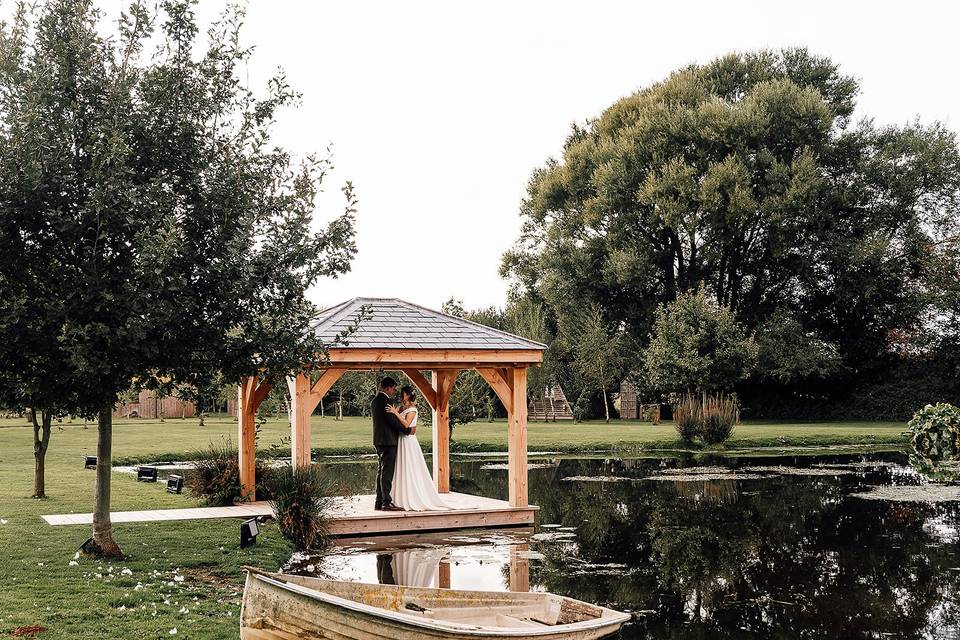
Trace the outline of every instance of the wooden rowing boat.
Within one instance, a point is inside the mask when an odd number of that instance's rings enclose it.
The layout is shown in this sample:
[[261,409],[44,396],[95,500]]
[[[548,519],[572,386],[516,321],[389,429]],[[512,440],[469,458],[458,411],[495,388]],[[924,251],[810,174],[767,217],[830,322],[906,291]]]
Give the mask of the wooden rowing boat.
[[549,593],[497,592],[423,588],[336,581],[262,571],[248,567],[241,614],[241,637],[245,640],[290,640],[294,639],[413,640],[477,638],[563,640],[589,640],[615,633],[631,617],[627,614]]

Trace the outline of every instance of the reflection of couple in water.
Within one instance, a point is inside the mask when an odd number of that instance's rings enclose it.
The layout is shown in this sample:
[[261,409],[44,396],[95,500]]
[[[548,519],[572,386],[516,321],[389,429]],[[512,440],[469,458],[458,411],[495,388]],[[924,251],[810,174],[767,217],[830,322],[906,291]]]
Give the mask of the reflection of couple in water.
[[379,584],[388,584],[417,587],[434,588],[439,586],[436,581],[441,560],[446,556],[446,551],[442,549],[424,549],[419,548],[387,553],[377,553],[377,571]]

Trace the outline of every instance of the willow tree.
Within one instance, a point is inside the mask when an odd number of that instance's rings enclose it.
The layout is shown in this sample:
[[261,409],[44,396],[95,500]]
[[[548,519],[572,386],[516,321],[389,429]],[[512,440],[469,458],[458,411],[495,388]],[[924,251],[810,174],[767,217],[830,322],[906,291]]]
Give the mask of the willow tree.
[[[334,276],[347,270],[355,249],[353,238],[354,197],[346,185],[346,210],[318,232],[311,231],[315,195],[329,166],[328,160],[308,157],[299,161],[269,143],[271,126],[278,111],[299,101],[281,75],[270,80],[259,96],[240,81],[241,70],[251,52],[239,43],[243,12],[231,8],[210,30],[205,51],[196,48],[198,29],[189,0],[167,0],[156,15],[137,2],[118,21],[115,37],[102,37],[102,17],[89,0],[51,0],[34,9],[20,8],[0,39],[0,324],[2,349],[29,358],[39,341],[59,349],[60,365],[46,372],[47,379],[66,390],[56,410],[98,416],[98,457],[92,538],[85,549],[99,555],[120,556],[110,521],[112,409],[131,381],[141,387],[189,385],[204,390],[217,375],[230,382],[252,374],[276,380],[323,356],[324,346],[306,332],[315,310],[303,293],[322,276]],[[34,324],[33,313],[54,319]]]

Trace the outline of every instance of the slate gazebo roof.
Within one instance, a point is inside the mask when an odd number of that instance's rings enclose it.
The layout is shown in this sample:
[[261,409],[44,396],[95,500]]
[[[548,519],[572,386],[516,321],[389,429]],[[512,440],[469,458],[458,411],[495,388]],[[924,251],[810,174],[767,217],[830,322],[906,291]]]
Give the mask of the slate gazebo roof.
[[[290,395],[291,433],[291,458],[295,467],[308,467],[311,463],[311,415],[339,378],[350,370],[400,370],[419,391],[432,410],[433,479],[440,494],[450,492],[450,396],[460,371],[475,370],[490,386],[507,412],[508,486],[508,507],[496,513],[485,511],[469,522],[486,525],[533,524],[533,512],[528,505],[527,470],[527,369],[542,362],[545,344],[397,299],[358,297],[323,310],[309,329],[329,345],[327,362],[287,378]],[[238,391],[239,459],[242,494],[255,499],[256,480],[255,459],[255,412],[270,390],[270,381],[245,377]],[[430,524],[430,528],[456,528],[469,521],[456,516],[448,521]],[[403,523],[392,523],[386,530],[403,530]]]
[[546,345],[458,317],[431,310],[402,300],[391,298],[362,298],[358,297],[329,308],[321,312],[312,328],[325,342],[331,343],[362,316],[357,328],[331,350],[353,350],[357,349],[493,351],[542,352]]

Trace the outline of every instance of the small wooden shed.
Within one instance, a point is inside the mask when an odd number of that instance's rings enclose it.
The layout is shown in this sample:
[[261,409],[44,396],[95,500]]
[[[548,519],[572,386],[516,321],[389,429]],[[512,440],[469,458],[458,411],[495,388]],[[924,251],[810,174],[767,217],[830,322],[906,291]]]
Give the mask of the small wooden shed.
[[[541,362],[545,345],[483,325],[397,299],[385,298],[354,298],[321,312],[312,330],[326,342],[332,343],[359,318],[363,318],[344,342],[330,349],[329,364],[313,383],[308,371],[288,380],[291,394],[291,444],[293,465],[300,466],[310,465],[312,437],[310,418],[316,406],[331,387],[347,370],[400,369],[419,390],[432,409],[433,461],[433,478],[440,493],[450,492],[449,439],[449,400],[458,371],[474,368],[490,385],[507,410],[509,506],[523,510],[523,520],[532,522],[533,512],[528,510],[527,471],[527,368]],[[244,494],[252,498],[255,494],[254,416],[270,388],[256,378],[248,378],[241,384],[238,395],[239,413],[239,463]]]

